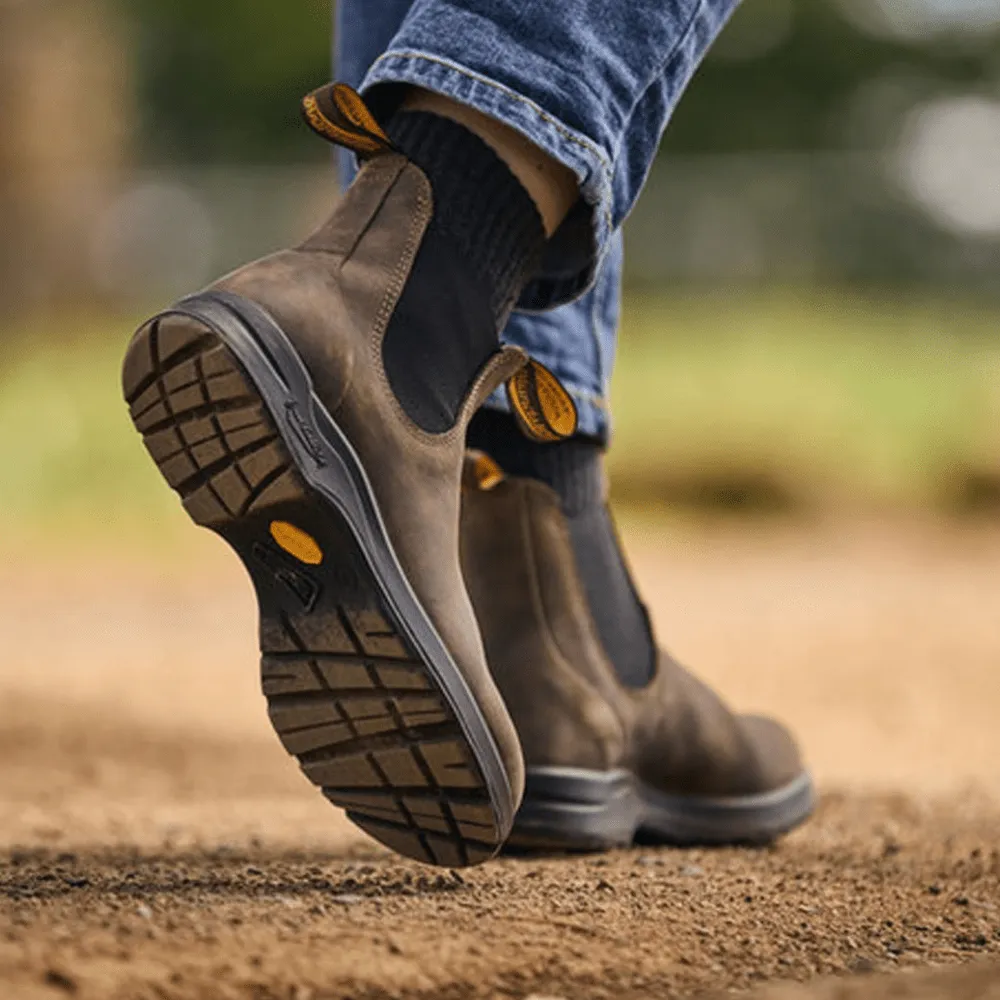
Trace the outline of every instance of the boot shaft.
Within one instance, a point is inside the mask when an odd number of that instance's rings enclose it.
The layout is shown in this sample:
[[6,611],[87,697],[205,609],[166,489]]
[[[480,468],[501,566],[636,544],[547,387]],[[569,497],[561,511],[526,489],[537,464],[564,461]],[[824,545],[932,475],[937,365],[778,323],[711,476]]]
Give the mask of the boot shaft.
[[524,478],[507,478],[487,489],[481,488],[474,467],[467,460],[461,524],[461,550],[466,583],[477,612],[490,666],[520,735],[526,759],[533,765],[587,767],[606,771],[621,764],[626,751],[625,723],[628,707],[596,635],[577,573],[571,543],[557,495],[544,484]]

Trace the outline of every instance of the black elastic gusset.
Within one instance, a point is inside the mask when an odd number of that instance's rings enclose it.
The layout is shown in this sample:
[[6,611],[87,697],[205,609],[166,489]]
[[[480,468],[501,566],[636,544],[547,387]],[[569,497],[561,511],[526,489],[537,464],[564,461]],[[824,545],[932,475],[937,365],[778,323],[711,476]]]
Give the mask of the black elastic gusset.
[[385,127],[395,146],[426,173],[433,191],[435,209],[383,341],[383,361],[389,382],[406,413],[424,430],[437,434],[451,429],[475,376],[499,344],[498,335],[520,293],[536,269],[546,238],[536,205],[507,166],[482,139],[454,121],[428,112],[396,112]]
[[622,683],[629,687],[645,687],[654,675],[656,656],[648,615],[639,598],[624,558],[611,513],[605,503],[566,517],[579,572],[598,635]]
[[425,431],[439,434],[453,428],[463,401],[477,373],[499,345],[497,330],[488,302],[488,292],[463,265],[447,240],[432,238],[421,246],[404,290],[392,315],[382,346],[384,368],[392,390],[409,417]]
[[537,270],[546,239],[541,217],[533,200],[507,165],[483,139],[453,120],[425,111],[400,111],[389,120],[386,129],[395,146],[426,173],[435,195],[432,229],[449,238],[463,261],[490,290],[490,305],[500,330],[524,286]]
[[571,517],[590,508],[604,506],[605,488],[603,472],[603,447],[595,438],[578,435],[558,443],[538,443],[525,437],[511,414],[493,409],[481,409],[473,418],[466,437],[469,447],[483,451],[492,456],[508,476],[537,478],[553,488],[560,496],[564,512]]
[[602,444],[595,439],[579,435],[559,443],[541,444],[525,439],[511,415],[483,408],[474,416],[467,435],[468,446],[488,453],[508,475],[540,479],[560,495],[582,584],[600,641],[624,686],[643,687],[652,679],[657,657],[647,614],[639,598],[626,563],[605,496]]

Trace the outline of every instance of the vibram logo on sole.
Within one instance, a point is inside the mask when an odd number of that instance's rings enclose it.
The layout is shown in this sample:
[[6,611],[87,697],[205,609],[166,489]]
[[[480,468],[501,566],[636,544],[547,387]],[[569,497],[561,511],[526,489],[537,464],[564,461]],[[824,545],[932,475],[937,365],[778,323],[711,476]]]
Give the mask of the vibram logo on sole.
[[276,582],[280,584],[299,601],[304,611],[308,613],[312,611],[320,595],[320,588],[318,583],[302,572],[296,570],[285,564],[285,555],[259,543],[254,543],[252,550],[254,557],[271,572]]
[[287,522],[281,521],[273,521],[270,526],[270,534],[281,549],[301,562],[308,565],[317,566],[323,562],[323,553],[317,542],[306,532]]

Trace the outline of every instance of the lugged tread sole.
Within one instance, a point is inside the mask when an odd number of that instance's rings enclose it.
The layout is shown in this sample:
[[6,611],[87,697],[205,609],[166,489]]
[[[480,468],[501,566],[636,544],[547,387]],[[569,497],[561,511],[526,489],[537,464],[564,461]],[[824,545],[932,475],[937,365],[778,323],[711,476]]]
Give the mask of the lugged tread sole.
[[[397,852],[427,863],[457,867],[479,863],[497,853],[506,832],[497,820],[490,792],[446,693],[395,622],[351,527],[339,510],[305,481],[257,386],[218,333],[194,317],[171,312],[149,322],[134,336],[123,365],[123,385],[131,416],[153,460],[194,521],[220,534],[238,552],[253,580],[260,608],[261,682],[272,723],[285,749],[297,758],[305,775],[361,828]],[[276,540],[275,525],[290,525],[318,549],[322,561],[316,566]]]

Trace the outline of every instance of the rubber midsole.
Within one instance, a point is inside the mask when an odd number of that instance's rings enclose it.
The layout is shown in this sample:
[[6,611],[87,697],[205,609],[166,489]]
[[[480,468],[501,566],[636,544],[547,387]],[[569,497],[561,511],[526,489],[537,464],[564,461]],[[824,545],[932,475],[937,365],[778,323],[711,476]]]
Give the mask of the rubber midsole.
[[713,844],[767,841],[801,823],[812,812],[815,802],[811,778],[804,773],[782,787],[765,793],[744,796],[714,797],[668,795],[648,787],[628,771],[604,772],[570,768],[528,768],[525,799],[515,823],[515,836],[532,837],[564,842],[569,847],[603,841],[609,845],[631,843],[637,836],[679,844]]

